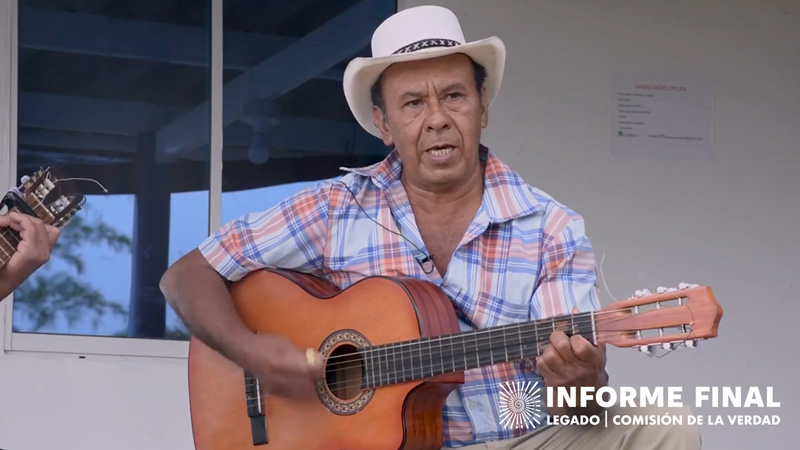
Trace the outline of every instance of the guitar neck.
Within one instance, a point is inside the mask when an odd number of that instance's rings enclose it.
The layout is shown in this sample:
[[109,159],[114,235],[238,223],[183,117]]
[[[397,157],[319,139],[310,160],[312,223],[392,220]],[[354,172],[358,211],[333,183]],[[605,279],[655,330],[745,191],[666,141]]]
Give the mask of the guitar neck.
[[14,230],[10,228],[0,229],[0,267],[2,267],[9,262],[12,256],[16,251],[20,239],[18,233]]
[[596,344],[595,320],[593,311],[479,330],[370,347],[364,350],[364,387],[372,388],[420,379],[433,376],[535,357],[540,355],[554,330],[564,331],[568,336],[579,335]]

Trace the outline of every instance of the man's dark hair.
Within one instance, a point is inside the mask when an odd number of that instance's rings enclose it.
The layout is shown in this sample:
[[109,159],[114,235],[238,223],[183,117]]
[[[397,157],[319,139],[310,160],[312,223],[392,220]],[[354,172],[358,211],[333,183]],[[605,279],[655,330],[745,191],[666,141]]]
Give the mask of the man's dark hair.
[[[473,68],[475,82],[479,98],[482,98],[482,91],[487,75],[485,67],[470,58]],[[382,73],[371,88],[371,98],[373,105],[378,106],[385,115],[384,103],[382,95],[381,82],[382,84]]]

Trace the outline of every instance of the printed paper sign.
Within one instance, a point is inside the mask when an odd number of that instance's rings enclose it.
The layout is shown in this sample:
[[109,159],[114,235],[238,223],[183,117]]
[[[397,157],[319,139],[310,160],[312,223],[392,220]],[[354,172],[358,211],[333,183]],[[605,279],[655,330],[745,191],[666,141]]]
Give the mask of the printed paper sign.
[[693,76],[626,74],[616,74],[611,77],[611,106],[610,110],[611,140],[611,152],[613,156],[636,156],[658,158],[711,159],[713,151],[713,88],[711,80],[705,77]]

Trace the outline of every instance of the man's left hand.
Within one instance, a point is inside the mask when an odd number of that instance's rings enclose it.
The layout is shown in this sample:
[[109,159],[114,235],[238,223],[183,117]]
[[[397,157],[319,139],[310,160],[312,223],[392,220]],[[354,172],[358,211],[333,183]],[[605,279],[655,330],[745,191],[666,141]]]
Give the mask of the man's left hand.
[[10,258],[4,266],[0,267],[0,301],[15,289],[36,270],[50,259],[51,253],[59,237],[60,231],[57,227],[46,224],[38,218],[11,211],[9,214],[0,215],[0,228],[10,228],[18,232],[20,240]]
[[[608,379],[606,369],[606,347],[602,344],[596,347],[580,335],[576,335],[569,337],[562,331],[555,331],[551,334],[549,343],[538,359],[536,364],[546,386],[559,387],[592,387],[596,390],[606,385]],[[575,413],[579,408],[574,411],[569,411],[565,408],[553,407],[551,413],[556,414]],[[596,402],[587,402],[588,412],[596,412],[597,408]]]

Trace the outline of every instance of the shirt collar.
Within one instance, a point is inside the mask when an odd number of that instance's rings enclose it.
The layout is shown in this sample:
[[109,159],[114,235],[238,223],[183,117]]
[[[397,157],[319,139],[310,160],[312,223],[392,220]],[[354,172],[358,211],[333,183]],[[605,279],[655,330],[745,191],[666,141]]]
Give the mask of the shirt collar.
[[[499,223],[543,211],[545,206],[543,201],[544,197],[537,195],[536,190],[526,183],[519,174],[514,171],[498,158],[487,148],[487,147],[480,145],[481,157],[486,161],[483,199],[481,208],[491,222]],[[402,170],[402,163],[395,148],[381,161],[369,166],[358,168],[341,168],[342,170],[369,178],[379,189],[388,189],[395,181],[399,180]]]

